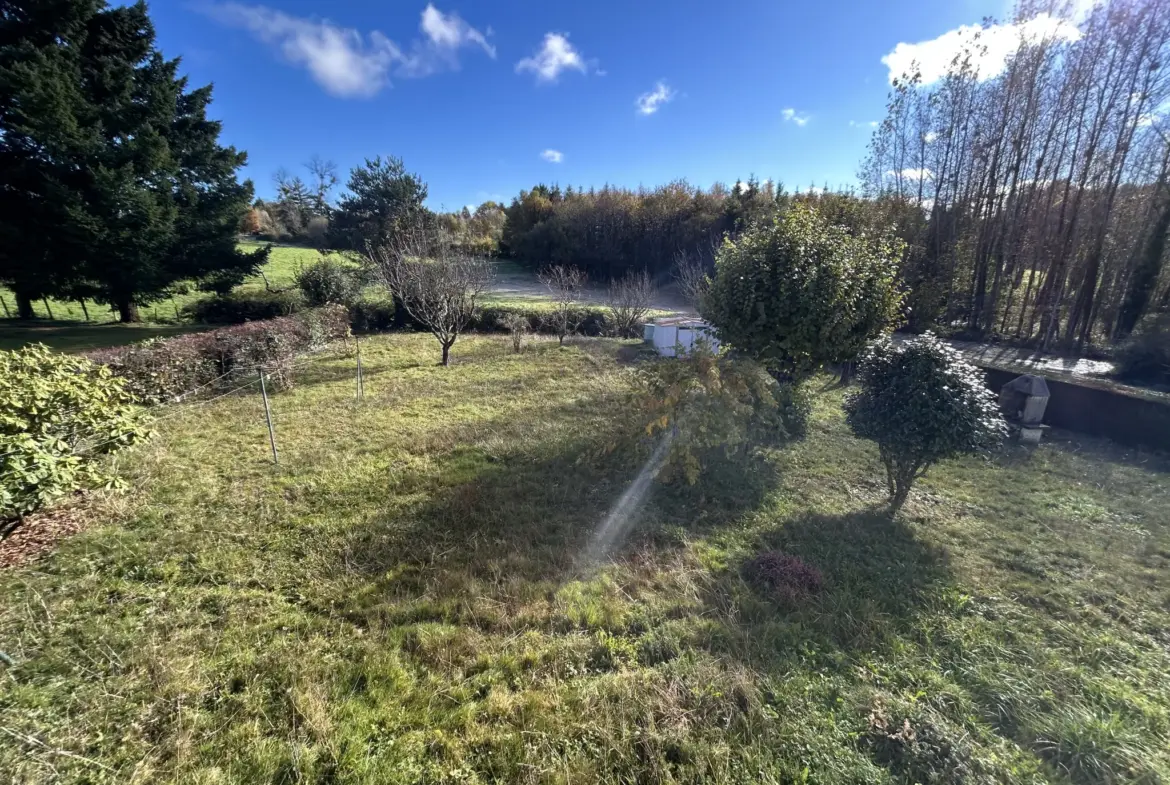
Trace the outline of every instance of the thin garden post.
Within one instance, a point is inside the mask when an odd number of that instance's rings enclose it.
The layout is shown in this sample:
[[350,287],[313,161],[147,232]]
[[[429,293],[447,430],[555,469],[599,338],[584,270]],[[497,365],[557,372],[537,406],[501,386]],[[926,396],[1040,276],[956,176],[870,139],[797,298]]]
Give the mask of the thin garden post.
[[355,336],[357,370],[356,391],[355,396],[359,399],[364,399],[364,384],[362,364],[360,350],[360,340]]
[[279,461],[274,429],[266,388],[263,368],[258,368],[262,395],[271,448],[275,465],[279,465]]

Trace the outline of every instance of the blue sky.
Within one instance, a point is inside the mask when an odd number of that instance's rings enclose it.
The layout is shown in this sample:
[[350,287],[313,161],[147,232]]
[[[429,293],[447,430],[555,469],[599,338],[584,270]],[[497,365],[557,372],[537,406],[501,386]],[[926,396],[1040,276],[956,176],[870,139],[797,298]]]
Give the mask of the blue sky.
[[851,185],[871,131],[868,124],[883,117],[890,69],[882,58],[895,52],[894,64],[915,56],[946,58],[947,32],[1004,12],[1003,0],[843,0],[694,2],[633,0],[479,2],[396,0],[266,0],[262,3],[156,0],[150,7],[163,53],[181,58],[193,84],[215,83],[213,115],[224,122],[223,140],[249,152],[247,172],[262,197],[272,193],[271,175],[282,166],[294,171],[315,153],[336,162],[344,172],[367,156],[395,154],[429,183],[431,208],[455,209],[491,198],[506,200],[532,184],[652,186],[682,177],[702,187],[755,174],[794,187]]

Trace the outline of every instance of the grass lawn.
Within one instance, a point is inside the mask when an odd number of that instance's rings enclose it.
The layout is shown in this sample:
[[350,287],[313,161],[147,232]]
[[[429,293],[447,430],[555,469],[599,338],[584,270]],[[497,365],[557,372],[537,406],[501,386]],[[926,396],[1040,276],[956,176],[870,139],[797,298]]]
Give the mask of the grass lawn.
[[[272,399],[282,465],[270,465],[262,408],[256,394],[229,397],[158,422],[156,439],[118,458],[134,492],[96,499],[98,522],[41,563],[0,572],[0,646],[17,664],[0,672],[0,773],[20,783],[631,783],[1158,782],[1170,777],[1170,459],[1056,433],[1041,446],[943,465],[924,481],[896,523],[879,513],[884,486],[875,449],[849,436],[834,388],[820,392],[807,439],[746,464],[719,464],[696,487],[652,486],[641,504],[617,505],[645,456],[609,450],[628,426],[621,344],[612,341],[540,342],[518,357],[498,338],[461,339],[449,368],[437,367],[438,345],[426,334],[401,334],[365,341],[366,399],[353,401],[353,359],[324,356],[310,361],[295,388]],[[824,573],[824,589],[799,601],[770,599],[743,579],[740,565],[763,548],[794,554]],[[615,506],[616,545],[600,552],[595,535]]]
[[[127,343],[153,336],[151,332],[160,324],[172,324],[180,321],[182,307],[197,300],[211,296],[204,292],[193,291],[139,308],[144,324],[110,330],[111,322],[117,321],[109,306],[90,301],[86,302],[90,321],[86,322],[85,313],[77,301],[58,301],[49,297],[47,308],[42,300],[33,302],[34,311],[39,319],[46,320],[31,325],[14,319],[0,319],[0,349],[17,348],[30,340],[35,340],[33,332],[29,332],[27,340],[22,340],[25,331],[35,331],[35,336],[57,336],[56,339],[43,341],[54,348],[75,351]],[[318,250],[300,247],[273,247],[268,263],[262,269],[263,275],[250,276],[238,287],[240,291],[264,290],[264,275],[272,286],[292,286],[297,271],[303,265],[308,265],[320,258]],[[4,287],[0,287],[0,300],[8,311],[0,307],[0,316],[17,313],[14,295]],[[240,248],[248,252],[263,247],[263,243],[242,242]]]

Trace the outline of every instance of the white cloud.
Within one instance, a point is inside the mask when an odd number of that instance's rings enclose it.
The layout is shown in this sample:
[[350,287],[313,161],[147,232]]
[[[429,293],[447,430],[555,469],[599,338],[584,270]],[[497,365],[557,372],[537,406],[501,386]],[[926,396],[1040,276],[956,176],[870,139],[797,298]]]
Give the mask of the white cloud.
[[644,93],[635,100],[638,112],[643,115],[649,115],[655,113],[663,105],[674,99],[676,93],[663,81],[658,81],[653,91]]
[[553,163],[561,163],[564,157],[562,152],[554,149],[546,149],[540,153],[540,157],[546,161]]
[[[901,178],[909,180],[929,180],[933,178],[933,172],[927,168],[905,168],[900,171]],[[892,177],[896,177],[899,173],[894,170],[888,170],[886,174]]]
[[913,74],[916,70],[921,74],[922,84],[931,84],[943,78],[954,60],[965,51],[971,51],[971,62],[980,80],[990,79],[1002,73],[1010,56],[1017,50],[1022,42],[1038,42],[1043,40],[1076,41],[1082,37],[1079,29],[1070,21],[1042,13],[1022,23],[996,24],[985,27],[977,24],[960,26],[933,39],[916,43],[898,43],[892,51],[882,57],[881,62],[888,67],[890,83],[900,76]]
[[481,32],[470,26],[454,13],[445,15],[429,3],[422,13],[420,27],[426,39],[413,41],[409,54],[376,29],[365,35],[355,29],[342,27],[324,19],[295,17],[271,8],[229,2],[207,7],[207,12],[222,23],[248,30],[257,39],[274,47],[291,63],[305,67],[316,82],[328,92],[339,97],[369,97],[389,85],[391,72],[400,77],[420,77],[445,69],[451,70],[459,68],[457,53],[460,48],[470,45],[478,46],[491,57],[495,58],[495,50]]
[[587,72],[587,65],[580,52],[571,45],[566,34],[546,33],[540,50],[533,56],[521,60],[514,66],[517,73],[529,71],[535,74],[538,82],[555,82],[561,72],[567,69],[577,70],[583,73]]
[[930,144],[937,140],[938,136],[939,136],[937,132],[931,131],[927,131],[923,136],[923,140],[926,144]]
[[800,112],[792,108],[785,108],[782,112],[782,117],[785,122],[791,122],[800,127],[805,126],[811,118],[806,113]]
[[495,58],[496,49],[488,43],[484,34],[469,25],[455,13],[445,15],[429,3],[422,13],[420,28],[427,36],[431,44],[440,49],[454,50],[466,44],[474,44],[480,46],[490,57]]
[[880,125],[878,121],[856,121],[850,120],[847,124],[851,127],[876,128]]

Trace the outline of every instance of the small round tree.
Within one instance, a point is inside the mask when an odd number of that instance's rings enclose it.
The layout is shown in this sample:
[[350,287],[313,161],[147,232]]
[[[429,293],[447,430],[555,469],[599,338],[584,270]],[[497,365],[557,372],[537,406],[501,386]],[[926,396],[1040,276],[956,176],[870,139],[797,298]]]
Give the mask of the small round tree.
[[897,285],[898,267],[903,245],[891,237],[872,237],[831,223],[812,206],[797,203],[771,223],[754,226],[734,241],[726,240],[716,256],[716,274],[702,302],[702,315],[715,326],[722,341],[753,357],[775,373],[798,381],[826,364],[852,361],[864,348],[866,343],[891,328],[900,314],[901,294]]
[[873,345],[862,359],[859,370],[861,389],[845,402],[847,421],[856,436],[877,442],[886,473],[891,500],[890,513],[896,513],[904,503],[915,480],[924,475],[931,465],[948,458],[975,452],[999,444],[1007,430],[993,393],[985,386],[982,372],[963,359],[961,355],[929,333],[897,345],[887,339]]

